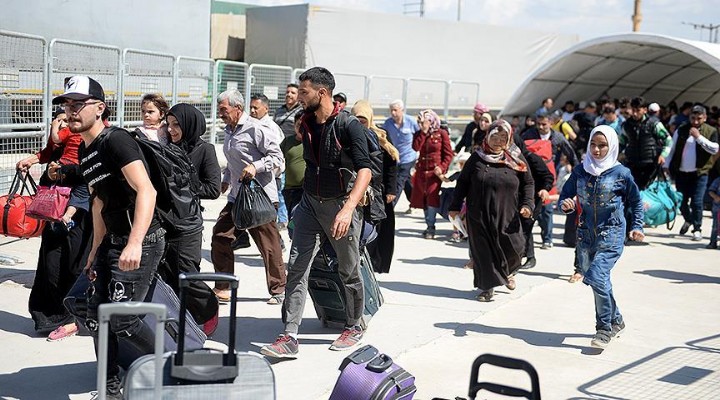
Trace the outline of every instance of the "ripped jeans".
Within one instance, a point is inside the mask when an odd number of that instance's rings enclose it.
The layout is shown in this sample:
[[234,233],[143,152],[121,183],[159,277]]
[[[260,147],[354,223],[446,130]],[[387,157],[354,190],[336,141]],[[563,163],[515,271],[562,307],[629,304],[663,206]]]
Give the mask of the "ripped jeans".
[[[94,339],[96,352],[98,344],[98,306],[103,303],[114,302],[144,301],[165,248],[165,239],[161,238],[154,242],[143,244],[139,269],[131,271],[121,271],[118,266],[118,261],[125,244],[112,244],[107,235],[97,250],[93,268],[97,275],[95,281],[89,286],[87,294],[87,318],[85,324]],[[154,331],[142,321],[142,315],[112,316],[110,324],[108,355],[108,378],[119,375],[119,365],[127,368],[131,362],[143,355],[152,353],[154,349]]]

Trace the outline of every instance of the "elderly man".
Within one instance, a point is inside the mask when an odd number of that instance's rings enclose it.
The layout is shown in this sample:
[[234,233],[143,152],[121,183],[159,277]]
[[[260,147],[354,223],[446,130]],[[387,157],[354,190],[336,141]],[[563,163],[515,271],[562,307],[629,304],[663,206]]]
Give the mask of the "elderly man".
[[393,144],[398,150],[400,154],[400,159],[397,165],[397,195],[393,202],[394,207],[400,198],[399,194],[404,190],[409,202],[412,189],[410,178],[410,173],[416,162],[417,158],[417,153],[412,147],[413,138],[415,133],[419,131],[419,127],[415,119],[405,115],[404,102],[398,99],[391,102],[389,106],[391,115],[384,123],[382,127],[388,134],[388,136]]
[[[224,194],[229,187],[228,202],[219,215],[213,230],[211,245],[211,258],[216,272],[234,273],[234,256],[231,244],[235,238],[235,226],[230,212],[243,180],[255,179],[259,182],[272,201],[277,205],[278,197],[274,171],[284,165],[284,159],[274,133],[257,121],[250,118],[244,111],[244,100],[242,94],[236,89],[230,89],[220,94],[217,99],[218,115],[226,124],[223,150],[228,164],[223,173],[221,189]],[[273,221],[248,230],[259,250],[265,265],[267,284],[270,297],[268,304],[283,304],[286,278],[280,243],[280,236],[276,223]],[[227,283],[217,281],[214,291],[221,302],[232,301]]]

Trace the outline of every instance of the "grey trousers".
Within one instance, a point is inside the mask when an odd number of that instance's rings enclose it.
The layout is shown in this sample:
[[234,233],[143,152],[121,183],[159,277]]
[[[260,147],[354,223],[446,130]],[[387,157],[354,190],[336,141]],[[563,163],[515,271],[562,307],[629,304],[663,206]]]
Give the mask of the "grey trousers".
[[323,240],[328,238],[338,257],[338,271],[345,288],[346,309],[348,325],[356,325],[362,316],[364,308],[364,290],[359,270],[360,266],[359,240],[362,224],[360,213],[355,211],[348,234],[340,240],[333,239],[330,232],[336,215],[345,202],[344,198],[321,201],[305,192],[293,215],[294,227],[288,270],[286,294],[282,309],[282,316],[286,332],[297,334],[303,315],[308,289],[308,279],[311,265]]

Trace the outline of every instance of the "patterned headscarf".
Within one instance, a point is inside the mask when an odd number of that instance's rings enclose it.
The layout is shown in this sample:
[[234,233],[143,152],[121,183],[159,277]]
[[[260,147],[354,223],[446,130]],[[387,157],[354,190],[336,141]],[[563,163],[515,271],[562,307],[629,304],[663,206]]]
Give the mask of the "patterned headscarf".
[[[514,144],[512,129],[511,125],[503,119],[499,119],[490,125],[488,134],[485,137],[482,144],[477,152],[480,157],[487,162],[495,164],[503,164],[516,171],[523,172],[527,171],[527,165],[521,156],[521,150]],[[489,139],[493,136],[501,132],[506,132],[508,137],[507,142],[503,148],[499,153],[495,153],[489,144]]]
[[430,122],[430,132],[437,131],[440,127],[440,117],[431,109],[427,109],[422,111],[418,115],[418,119],[421,123],[426,120]]

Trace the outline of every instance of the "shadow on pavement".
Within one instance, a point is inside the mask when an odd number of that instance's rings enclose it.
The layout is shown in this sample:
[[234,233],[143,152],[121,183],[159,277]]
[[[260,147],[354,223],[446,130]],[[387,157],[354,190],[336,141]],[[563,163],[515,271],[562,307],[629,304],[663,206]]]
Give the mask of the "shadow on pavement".
[[0,310],[0,330],[7,332],[22,334],[31,337],[38,337],[34,329],[34,323],[30,316],[26,317]]
[[653,242],[654,245],[659,245],[669,247],[674,247],[679,249],[688,250],[697,250],[710,251],[704,248],[707,244],[706,240],[694,242],[689,241],[689,239],[680,239],[684,242],[672,242],[668,243],[660,242]]
[[587,338],[588,344],[593,335],[585,334],[545,332],[516,328],[496,327],[474,323],[467,323],[447,322],[445,323],[437,323],[433,326],[443,329],[453,330],[456,337],[461,337],[466,336],[468,332],[473,332],[487,334],[505,335],[517,339],[522,340],[530,345],[544,347],[572,348],[581,350],[583,354],[597,354],[597,350],[587,346],[572,345],[563,343],[568,338]]
[[556,279],[567,280],[570,276],[570,274],[561,274],[545,272],[541,272],[530,270],[526,270],[520,269],[517,274],[523,275],[534,276],[545,277],[551,279]]
[[[253,254],[234,254],[234,259],[236,263],[240,263],[247,266],[252,267],[264,267],[263,261],[259,253],[257,254],[251,253]],[[202,258],[208,262],[212,263],[211,255],[210,250],[206,249],[202,249]]]
[[5,282],[10,281],[20,284],[27,288],[31,288],[34,281],[35,270],[21,269],[9,268],[0,266],[0,284]]
[[425,296],[429,296],[445,298],[465,299],[475,301],[475,291],[465,291],[444,287],[410,283],[408,282],[400,282],[385,281],[381,282],[378,282],[381,287],[389,290],[410,293]]
[[398,259],[397,261],[407,264],[423,265],[436,266],[441,266],[461,268],[467,263],[467,259],[462,259],[439,257],[432,256],[421,259]]
[[[613,371],[578,387],[579,391],[593,398],[626,399],[702,399],[716,398],[720,387],[720,379],[717,374],[720,370],[720,335],[715,335],[686,343],[686,346],[668,347]],[[579,400],[584,398],[574,398]]]
[[[87,393],[95,389],[96,383],[96,361],[80,363],[26,368],[13,373],[0,375],[0,398],[15,398],[27,400],[39,400],[68,398],[67,394]],[[58,388],[69,392],[63,395],[58,392]]]
[[714,276],[709,276],[698,274],[664,270],[647,270],[643,271],[637,271],[634,273],[647,275],[652,277],[675,281],[672,283],[703,283],[720,284],[720,277]]

